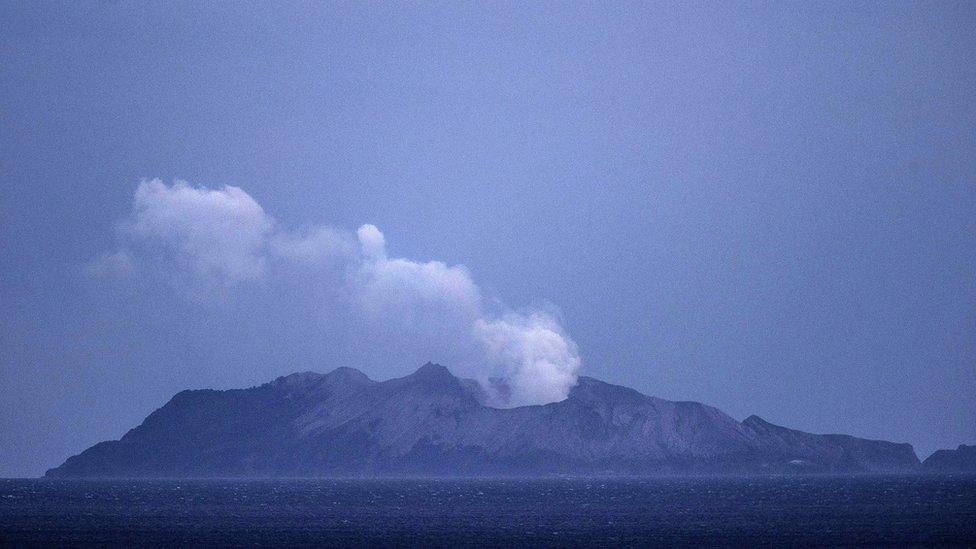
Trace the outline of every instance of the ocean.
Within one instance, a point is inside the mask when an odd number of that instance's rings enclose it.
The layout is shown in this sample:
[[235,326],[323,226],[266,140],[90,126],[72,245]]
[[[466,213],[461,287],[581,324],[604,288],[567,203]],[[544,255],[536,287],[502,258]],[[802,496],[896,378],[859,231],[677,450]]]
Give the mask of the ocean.
[[737,546],[750,545],[835,546],[976,546],[976,476],[835,476],[827,477],[742,477],[623,479],[597,478],[464,480],[460,479],[344,480],[0,480],[0,545],[234,545],[284,546],[289,545],[414,546],[650,546],[673,545]]

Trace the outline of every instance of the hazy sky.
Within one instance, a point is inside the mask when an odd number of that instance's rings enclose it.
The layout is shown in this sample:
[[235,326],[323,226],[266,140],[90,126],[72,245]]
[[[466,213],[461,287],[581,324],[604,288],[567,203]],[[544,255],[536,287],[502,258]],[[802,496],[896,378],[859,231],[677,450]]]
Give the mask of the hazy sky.
[[[665,398],[704,401],[741,420],[751,413],[794,428],[911,442],[923,458],[933,450],[976,440],[976,3],[629,3],[268,4],[2,2],[0,11],[0,476],[37,475],[98,440],[117,438],[180,389],[247,387],[293,371],[355,366],[379,379],[410,373],[429,358],[469,374],[480,359],[502,369],[532,352],[531,376],[548,375],[559,385],[574,370]],[[526,384],[525,401],[552,396]]]

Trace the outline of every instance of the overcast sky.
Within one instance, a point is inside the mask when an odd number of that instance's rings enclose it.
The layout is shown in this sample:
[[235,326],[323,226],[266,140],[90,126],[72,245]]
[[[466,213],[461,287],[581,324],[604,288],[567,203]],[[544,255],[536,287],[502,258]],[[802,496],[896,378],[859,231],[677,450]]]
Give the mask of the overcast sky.
[[976,3],[880,3],[485,3],[78,3],[2,2],[0,20],[0,476],[37,475],[99,440],[118,438],[180,389],[248,387],[294,371],[356,366],[377,380],[406,374],[432,359],[470,377],[503,374],[513,380],[518,404],[558,400],[579,373],[622,384],[658,397],[709,402],[740,420],[751,414],[794,428],[913,443],[921,456],[976,439]]

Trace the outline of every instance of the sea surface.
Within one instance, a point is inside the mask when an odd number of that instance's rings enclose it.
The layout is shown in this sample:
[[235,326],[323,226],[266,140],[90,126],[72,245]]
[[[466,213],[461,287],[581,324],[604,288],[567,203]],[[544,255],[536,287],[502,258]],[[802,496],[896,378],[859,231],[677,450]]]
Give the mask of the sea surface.
[[862,476],[830,477],[487,480],[209,480],[119,481],[0,480],[0,545],[240,545],[471,546],[498,545],[540,546],[781,545],[806,546],[976,546],[976,477]]

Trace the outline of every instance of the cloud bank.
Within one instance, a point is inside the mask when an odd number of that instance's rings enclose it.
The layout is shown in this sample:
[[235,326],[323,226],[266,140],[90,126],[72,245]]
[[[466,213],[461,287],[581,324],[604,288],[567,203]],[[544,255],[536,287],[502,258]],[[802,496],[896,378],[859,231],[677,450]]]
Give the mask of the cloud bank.
[[[304,274],[303,282],[293,288],[298,293],[309,278],[326,291],[309,295],[334,297],[321,304],[322,310],[340,308],[377,332],[394,333],[430,343],[431,347],[452,349],[465,358],[451,367],[480,382],[496,406],[543,404],[564,399],[576,382],[581,363],[576,345],[563,330],[555,314],[537,309],[515,311],[485,297],[466,268],[437,261],[419,261],[389,256],[384,234],[374,225],[364,224],[354,232],[323,225],[290,229],[275,221],[245,190],[227,185],[215,190],[178,181],[171,185],[155,180],[142,182],[136,190],[131,213],[118,224],[118,247],[95,260],[89,267],[94,274],[117,273],[135,277],[141,274],[162,274],[180,291],[195,295],[246,291],[247,285]],[[390,360],[396,360],[396,350],[390,349]]]

